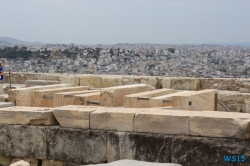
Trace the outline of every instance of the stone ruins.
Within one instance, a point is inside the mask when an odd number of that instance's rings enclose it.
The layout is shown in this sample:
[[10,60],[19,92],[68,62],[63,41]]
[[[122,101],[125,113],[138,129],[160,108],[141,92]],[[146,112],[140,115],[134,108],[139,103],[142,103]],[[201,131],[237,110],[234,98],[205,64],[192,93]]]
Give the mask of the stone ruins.
[[[128,159],[161,163],[177,163],[183,165],[229,165],[224,161],[223,155],[243,154],[246,158],[250,158],[250,116],[247,112],[246,100],[250,100],[250,94],[244,91],[250,87],[250,79],[214,79],[155,77],[121,76],[73,75],[66,76],[47,74],[12,73],[11,80],[13,84],[25,84],[25,87],[4,87],[2,96],[3,100],[0,104],[0,166],[8,166],[22,160],[32,166],[74,166],[86,164],[94,164],[111,162],[123,159]],[[6,77],[5,82],[8,83],[10,77]],[[246,160],[244,164],[250,164],[250,160]]]

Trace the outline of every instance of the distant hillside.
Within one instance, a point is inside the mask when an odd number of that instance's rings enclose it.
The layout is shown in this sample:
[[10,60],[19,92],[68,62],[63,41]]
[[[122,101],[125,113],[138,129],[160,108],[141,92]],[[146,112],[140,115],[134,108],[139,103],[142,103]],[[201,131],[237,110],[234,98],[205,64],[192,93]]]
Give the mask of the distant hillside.
[[33,44],[39,44],[40,45],[45,43],[43,43],[38,41],[34,42],[29,42],[23,41],[16,39],[8,37],[2,36],[0,36],[0,43],[4,43],[19,44],[26,44],[24,45]]

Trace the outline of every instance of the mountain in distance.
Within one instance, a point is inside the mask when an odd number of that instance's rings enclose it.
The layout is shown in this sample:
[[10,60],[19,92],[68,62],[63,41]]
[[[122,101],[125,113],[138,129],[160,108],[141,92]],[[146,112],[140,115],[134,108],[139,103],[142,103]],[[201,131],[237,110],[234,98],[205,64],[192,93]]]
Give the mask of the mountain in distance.
[[31,45],[41,45],[46,43],[38,42],[40,41],[33,42],[29,42],[23,41],[16,39],[4,36],[0,36],[0,43],[16,44]]

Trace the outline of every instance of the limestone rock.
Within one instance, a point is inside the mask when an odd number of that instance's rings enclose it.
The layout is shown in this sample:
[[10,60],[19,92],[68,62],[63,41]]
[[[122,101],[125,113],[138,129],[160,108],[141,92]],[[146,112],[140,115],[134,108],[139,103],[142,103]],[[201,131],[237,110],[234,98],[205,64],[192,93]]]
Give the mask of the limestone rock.
[[79,76],[71,75],[61,75],[63,76],[59,76],[59,80],[61,84],[70,84],[74,86],[80,86],[80,77]]
[[50,160],[42,160],[42,166],[64,166],[64,162],[60,161]]
[[65,106],[59,107],[57,107],[53,109],[54,114],[59,123],[62,127],[66,127],[79,128],[89,129],[90,119],[90,114],[94,111],[98,109],[100,107],[88,106],[69,105]]
[[74,105],[90,105],[88,106],[94,105],[94,106],[97,104],[89,103],[89,101],[100,102],[100,92],[94,92],[92,93],[88,93],[84,94],[76,95],[73,96],[73,101]]
[[30,164],[29,163],[22,160],[17,162],[16,162],[10,165],[11,166],[30,166]]
[[141,98],[151,98],[164,95],[170,94],[175,92],[175,90],[171,89],[157,89],[157,90],[142,92],[138,93],[134,93],[129,95],[124,96],[123,102],[123,106],[127,108],[149,108],[150,106],[149,100],[142,99],[138,99],[138,97]]
[[107,139],[105,133],[101,131],[95,130],[88,130],[68,128],[56,127],[49,127],[47,134],[49,151],[48,154],[48,159],[51,160],[65,161],[79,163],[89,164],[102,163],[106,161],[106,153],[107,149],[106,147]]
[[121,86],[122,84],[122,77],[120,76],[104,76],[103,78],[102,76],[101,87],[104,88],[108,87]]
[[25,158],[13,158],[11,162],[11,164],[15,163],[21,160],[24,160],[22,161],[26,162],[31,166],[37,166],[38,164],[38,160],[37,159]]
[[40,86],[44,86],[49,85],[59,84],[59,81],[55,81],[43,80],[26,80],[25,85],[26,83],[26,87]]
[[199,79],[193,78],[184,78],[178,77],[180,78],[171,78],[171,89],[180,90],[191,90],[195,91],[199,89],[200,85]]
[[101,89],[101,105],[104,106],[112,107],[121,106],[123,105],[123,96],[131,94],[141,92],[153,90],[154,88],[148,85],[142,84],[135,84],[133,85],[126,85],[114,87],[106,88]]
[[45,126],[32,126],[18,125],[14,125],[0,124],[0,153],[1,155],[10,156],[15,156],[21,158],[29,158],[42,159],[46,159],[47,157],[47,139],[46,135],[47,131],[47,127]]
[[137,110],[130,108],[101,108],[95,111],[90,114],[90,128],[93,129],[109,130],[122,131],[133,131],[134,125],[134,116],[137,111]]
[[81,75],[80,78],[80,86],[86,86],[97,87],[101,87],[101,77],[97,75],[93,75],[88,74],[84,75]]
[[14,107],[10,107],[0,108],[0,123],[7,124],[13,124],[32,125],[53,125],[58,124],[58,123],[55,118],[53,112],[53,110],[45,107],[28,107],[16,106]]
[[42,74],[39,79],[42,80],[46,80],[55,81],[59,81],[59,75],[52,74],[54,75],[48,74]]

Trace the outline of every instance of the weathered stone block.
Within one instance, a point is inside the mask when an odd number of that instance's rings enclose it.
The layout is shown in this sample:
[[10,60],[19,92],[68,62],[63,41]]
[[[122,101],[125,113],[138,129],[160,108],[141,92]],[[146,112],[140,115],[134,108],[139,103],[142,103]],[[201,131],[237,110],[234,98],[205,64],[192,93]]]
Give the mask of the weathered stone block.
[[90,105],[88,106],[94,105],[98,105],[96,104],[91,103],[88,101],[100,102],[100,92],[95,92],[91,93],[87,93],[85,94],[75,95],[73,97],[73,101],[74,105]]
[[9,101],[11,102],[15,102],[16,100],[16,105],[19,106],[31,106],[32,101],[33,97],[33,92],[36,90],[50,89],[59,88],[68,87],[71,85],[65,84],[59,84],[57,85],[52,85],[42,86],[32,87],[16,89],[10,89],[9,92]]
[[101,89],[101,105],[104,106],[112,107],[121,106],[123,105],[123,96],[131,94],[141,92],[153,90],[154,88],[148,85],[142,84],[136,84],[134,85],[126,85],[114,87],[106,88]]
[[80,86],[86,86],[97,87],[101,87],[101,82],[102,78],[100,76],[96,75],[93,75],[88,74],[84,75],[81,75],[80,78]]
[[15,106],[16,105],[12,102],[0,102],[0,108],[9,107]]
[[111,87],[117,86],[121,86],[122,84],[122,76],[104,76],[102,77],[101,86],[102,88]]
[[137,93],[132,94],[124,96],[123,101],[123,106],[129,108],[149,108],[150,106],[149,99],[148,100],[142,99],[137,99],[139,98],[151,98],[164,95],[170,94],[175,92],[175,90],[171,89],[158,89],[156,90],[143,92]]
[[[223,138],[213,138],[201,137],[181,136],[177,136],[172,138],[171,147],[171,163],[178,163],[184,166],[192,166],[201,165],[214,166],[245,165],[250,165],[250,159],[249,161],[250,153],[250,140],[243,140]],[[244,162],[226,162],[224,159],[225,154],[226,156],[239,155],[241,156],[238,158]],[[243,156],[245,157],[240,158]]]
[[[150,107],[163,107],[172,106],[172,101],[171,103],[173,96],[177,96],[183,94],[189,93],[192,91],[182,91],[184,92],[179,92],[166,95],[155,97],[149,99]],[[167,101],[169,102],[166,102]]]
[[174,107],[181,106],[198,105],[202,105],[203,110],[207,110],[210,111],[215,110],[215,95],[217,92],[217,90],[210,89],[206,89],[208,90],[195,91],[188,93],[180,94],[177,96],[173,96],[172,99],[172,106]]
[[66,92],[54,93],[53,98],[53,107],[57,107],[67,105],[72,105],[74,104],[73,97],[74,95],[85,94],[89,93],[100,92],[100,90],[88,90],[84,91],[80,91]]
[[110,162],[118,160],[127,159],[144,161],[162,163],[166,163],[171,162],[170,152],[171,150],[171,137],[165,135],[155,134],[145,133],[123,132],[108,132],[107,151],[107,161]]
[[26,87],[41,86],[52,85],[59,84],[59,81],[54,81],[40,80],[26,80],[25,85],[26,83]]
[[107,160],[106,155],[106,145],[107,139],[104,132],[96,130],[86,130],[69,128],[49,127],[48,134],[47,139],[48,137],[48,145],[49,149],[48,154],[48,159],[71,162],[88,164],[89,163],[102,163]]
[[90,128],[93,129],[109,130],[122,131],[133,131],[134,123],[134,116],[137,111],[137,110],[130,108],[101,108],[95,111],[90,114]]
[[54,75],[50,74],[42,74],[39,79],[42,80],[46,80],[55,81],[59,81],[59,75],[53,74]]
[[200,85],[199,79],[193,78],[183,77],[179,77],[177,78],[171,78],[171,87],[170,87],[171,89],[180,90],[191,90],[195,91],[199,89]]
[[148,109],[144,112],[140,112],[136,113],[134,120],[134,132],[146,132],[151,133],[172,134],[180,134],[189,135],[189,117],[192,111],[176,111],[178,110],[170,111],[171,110],[166,111],[161,109],[155,109],[157,108],[153,109]]
[[16,162],[10,165],[11,166],[30,166],[30,164],[29,163],[22,160],[17,162]]
[[65,106],[59,107],[57,107],[53,109],[53,112],[56,118],[61,126],[64,127],[80,128],[89,129],[90,119],[90,114],[94,111],[98,109],[100,107],[88,106],[69,105]]
[[245,139],[250,138],[250,114],[243,113],[229,112],[223,112],[207,111],[203,111],[201,112],[197,112],[191,116],[190,117],[190,135],[196,136],[213,137],[228,137],[232,138]]
[[53,112],[54,111],[50,109],[45,107],[26,107],[16,106],[14,107],[10,107],[0,108],[0,123],[5,124],[13,124],[32,125],[42,125],[40,124],[47,125],[51,125],[58,124],[58,123],[55,118]]
[[[59,88],[51,89],[39,90],[35,90],[33,93],[33,97],[31,106],[40,107],[53,107],[53,94],[59,92],[67,92],[83,90],[87,90],[91,87],[85,86],[80,86],[76,87],[71,87]],[[49,97],[44,97],[47,96]]]
[[59,76],[59,80],[61,84],[70,84],[74,86],[80,86],[80,77],[79,76],[71,75],[61,75],[63,76]]
[[3,166],[9,166],[11,163],[12,157],[0,155],[0,165]]
[[46,131],[47,131],[46,127],[38,126],[30,126],[14,125],[10,125],[0,124],[0,154],[8,156],[10,156],[22,158],[29,158],[46,159],[47,148]]

